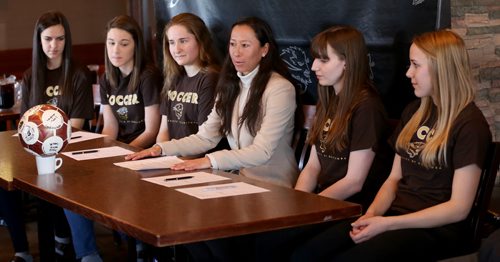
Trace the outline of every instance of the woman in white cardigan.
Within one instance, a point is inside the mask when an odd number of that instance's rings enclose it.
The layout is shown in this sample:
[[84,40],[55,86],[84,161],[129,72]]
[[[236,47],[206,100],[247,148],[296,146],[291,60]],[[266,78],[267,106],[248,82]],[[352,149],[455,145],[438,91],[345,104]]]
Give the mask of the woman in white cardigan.
[[291,145],[294,123],[294,115],[296,107],[296,91],[289,79],[287,69],[280,57],[270,26],[262,20],[254,17],[241,20],[233,25],[229,45],[229,55],[225,60],[217,87],[217,100],[206,122],[200,126],[198,133],[185,138],[156,144],[150,148],[127,156],[126,159],[132,160],[163,155],[173,155],[188,156],[203,153],[215,147],[225,135],[232,150],[218,151],[208,154],[204,157],[185,161],[172,167],[175,170],[191,170],[209,168],[228,170],[239,170],[241,175],[283,186],[292,187],[296,182],[298,171]]

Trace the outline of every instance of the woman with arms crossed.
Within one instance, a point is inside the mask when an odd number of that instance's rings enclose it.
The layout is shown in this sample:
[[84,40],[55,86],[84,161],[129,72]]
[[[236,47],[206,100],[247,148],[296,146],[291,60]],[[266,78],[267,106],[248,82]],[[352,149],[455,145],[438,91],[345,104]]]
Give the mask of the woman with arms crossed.
[[205,123],[200,128],[198,133],[182,139],[159,143],[150,148],[126,157],[129,161],[151,156],[168,155],[179,155],[186,156],[199,154],[215,147],[223,136],[227,137],[231,150],[222,150],[208,154],[204,157],[183,162],[172,167],[177,170],[191,170],[209,168],[228,170],[239,170],[240,174],[257,179],[289,187],[294,185],[297,175],[297,168],[291,144],[295,107],[295,88],[287,78],[288,71],[280,57],[271,29],[263,20],[256,18],[247,18],[233,24],[229,45],[229,55],[225,60],[217,87],[217,97],[214,108]]
[[409,105],[402,114],[400,125],[393,137],[396,153],[390,175],[377,194],[373,202],[364,215],[352,223],[342,223],[325,231],[298,249],[294,255],[294,261],[299,261],[317,252],[322,255],[315,260],[350,261],[368,261],[372,260],[387,261],[433,261],[453,253],[453,251],[467,244],[467,218],[473,202],[486,152],[491,136],[488,125],[481,112],[473,102],[474,88],[467,54],[463,40],[452,31],[442,31],[425,33],[415,38],[410,49],[410,67],[406,74],[411,80],[416,96],[422,99]]

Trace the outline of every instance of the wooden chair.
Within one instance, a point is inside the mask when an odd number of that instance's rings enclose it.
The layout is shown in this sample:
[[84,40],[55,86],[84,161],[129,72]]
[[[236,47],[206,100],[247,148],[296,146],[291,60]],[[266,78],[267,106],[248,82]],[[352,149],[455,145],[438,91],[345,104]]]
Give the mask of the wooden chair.
[[95,79],[95,83],[93,83],[92,88],[94,104],[94,118],[89,121],[89,127],[90,131],[92,131],[96,133],[100,133],[102,131],[103,121],[102,109],[101,102],[100,91],[99,80],[105,72],[104,71],[105,68],[104,65],[88,65],[89,70],[94,73]]
[[311,145],[307,144],[307,136],[310,129],[313,123],[316,110],[316,105],[302,105],[303,113],[303,118],[304,116],[302,127],[297,129],[295,132],[292,145],[298,165],[299,170],[302,170],[305,166],[308,160],[311,149]]
[[500,159],[500,142],[493,142],[488,149],[488,156],[484,167],[481,174],[480,182],[476,196],[469,218],[471,231],[473,235],[473,244],[475,251],[478,248],[483,237],[483,226],[487,215],[493,188],[495,183],[496,176],[499,169]]
[[486,161],[483,170],[482,170],[477,192],[473,205],[468,217],[470,233],[472,237],[471,242],[468,249],[464,250],[460,250],[453,256],[464,256],[475,252],[478,250],[485,233],[484,227],[486,218],[488,214],[488,209],[497,173],[499,169],[500,159],[500,142],[492,142],[489,147]]

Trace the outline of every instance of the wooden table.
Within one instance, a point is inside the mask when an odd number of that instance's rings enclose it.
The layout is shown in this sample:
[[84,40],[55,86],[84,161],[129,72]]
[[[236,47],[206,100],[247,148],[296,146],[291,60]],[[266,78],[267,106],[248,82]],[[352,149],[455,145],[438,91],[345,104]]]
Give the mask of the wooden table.
[[7,131],[8,130],[17,129],[17,120],[19,120],[20,116],[20,108],[19,104],[16,104],[15,106],[9,109],[0,109],[0,122],[5,122]]
[[1,147],[0,152],[0,187],[7,190],[13,190],[13,180],[14,174],[19,174],[32,171],[30,165],[23,165],[23,160],[29,158],[33,158],[34,162],[34,156],[28,154],[22,147],[17,137],[12,137],[17,131],[9,131],[5,132],[0,132],[0,143]]
[[[40,176],[36,174],[35,159],[19,146],[4,141],[12,138],[7,134],[0,134],[0,143],[24,161],[15,161],[14,157],[8,158],[15,170],[23,172],[12,172],[14,186],[49,202],[83,215],[97,222],[158,247],[241,235],[328,221],[343,219],[360,215],[362,209],[359,205],[318,196],[249,179],[244,177],[211,170],[206,171],[231,178],[230,182],[241,181],[268,189],[270,192],[214,199],[200,200],[172,189],[141,180],[145,177],[183,173],[178,171],[162,170],[142,172],[136,172],[113,165],[112,163],[122,161],[124,157],[118,157],[94,160],[78,161],[60,155],[65,161],[56,174]],[[69,145],[65,150],[75,150],[118,145],[124,147],[128,146],[106,138],[102,138]]]

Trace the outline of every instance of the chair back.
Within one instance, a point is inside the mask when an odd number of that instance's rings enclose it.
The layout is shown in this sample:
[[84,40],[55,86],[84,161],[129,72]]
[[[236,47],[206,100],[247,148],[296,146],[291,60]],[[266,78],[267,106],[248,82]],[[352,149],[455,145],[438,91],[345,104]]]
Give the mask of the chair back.
[[473,239],[472,247],[475,251],[479,247],[483,236],[483,227],[488,210],[493,189],[500,162],[500,142],[492,142],[489,147],[485,164],[482,171],[476,197],[469,215],[470,228]]
[[305,166],[307,162],[311,149],[311,145],[307,144],[307,139],[308,133],[313,124],[314,118],[316,111],[316,105],[302,105],[303,117],[302,126],[295,130],[292,146],[294,150],[296,159],[298,166],[299,170],[302,170]]

